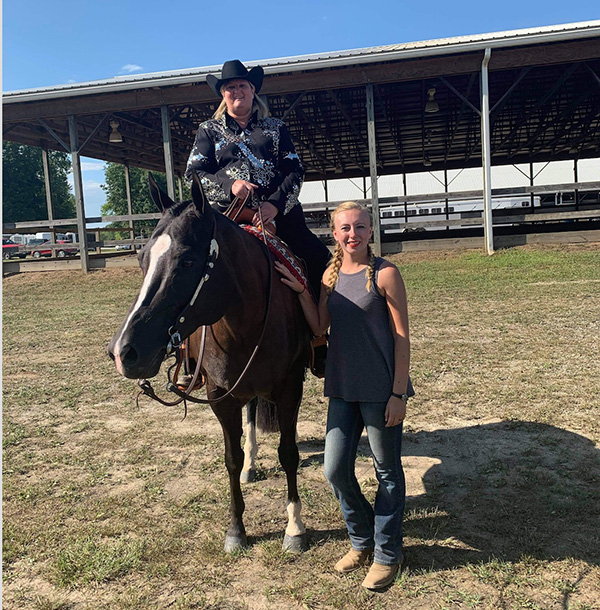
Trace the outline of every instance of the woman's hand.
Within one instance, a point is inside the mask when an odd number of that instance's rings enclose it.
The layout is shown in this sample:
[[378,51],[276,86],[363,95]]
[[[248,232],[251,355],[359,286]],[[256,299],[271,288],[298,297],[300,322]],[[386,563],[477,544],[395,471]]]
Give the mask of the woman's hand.
[[300,282],[284,265],[277,261],[275,261],[274,264],[277,271],[282,275],[281,282],[289,286],[292,290],[298,294],[304,292],[305,288]]
[[237,179],[239,180],[235,180],[231,188],[231,192],[237,197],[244,199],[253,194],[254,189],[258,188],[258,185],[251,183],[247,181]]
[[281,282],[285,284],[298,295],[298,299],[308,323],[314,336],[322,336],[326,331],[330,324],[330,319],[327,307],[328,293],[322,280],[320,296],[318,306],[314,301],[310,290],[294,276],[291,271],[278,261],[274,261],[275,269],[282,275]]
[[385,412],[385,427],[393,427],[398,425],[404,421],[406,414],[406,401],[393,395],[388,400]]
[[[262,219],[265,224],[275,219],[279,211],[277,207],[270,203],[266,201],[260,204],[260,210],[262,217]],[[257,211],[253,218],[253,225],[259,226],[261,221],[259,213]]]

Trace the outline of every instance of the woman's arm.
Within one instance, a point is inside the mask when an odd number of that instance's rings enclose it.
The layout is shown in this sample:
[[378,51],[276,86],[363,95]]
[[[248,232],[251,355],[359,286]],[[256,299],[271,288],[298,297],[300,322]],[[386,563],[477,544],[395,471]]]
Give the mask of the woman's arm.
[[310,293],[292,274],[285,266],[276,261],[275,266],[282,276],[281,282],[287,285],[297,294],[305,316],[311,330],[315,336],[323,335],[329,327],[330,323],[330,319],[327,304],[328,297],[326,287],[328,268],[325,272],[322,279],[320,296],[318,305],[314,302]]
[[215,148],[209,124],[203,123],[198,128],[194,145],[190,154],[187,164],[185,175],[186,180],[191,181],[195,172],[199,176],[209,201],[217,204],[221,207],[227,207],[231,200],[232,188],[236,180],[227,175],[226,168],[220,168],[215,155]]
[[[384,262],[378,274],[378,288],[380,292],[386,299],[390,320],[390,326],[394,341],[394,375],[392,392],[396,394],[403,394],[407,393],[410,356],[410,348],[407,301],[405,287],[399,271],[394,265]],[[385,415],[386,427],[395,426],[404,420],[406,413],[406,401],[392,395],[388,401]]]

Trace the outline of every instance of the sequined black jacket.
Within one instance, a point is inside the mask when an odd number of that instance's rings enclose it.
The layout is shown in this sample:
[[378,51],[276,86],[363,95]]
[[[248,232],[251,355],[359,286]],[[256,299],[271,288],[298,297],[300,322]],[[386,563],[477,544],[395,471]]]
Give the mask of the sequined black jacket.
[[226,112],[221,119],[211,119],[200,124],[188,162],[185,176],[187,180],[191,180],[195,171],[200,178],[205,192],[211,204],[217,204],[223,211],[233,199],[231,188],[235,180],[242,179],[258,185],[252,200],[252,207],[256,207],[261,201],[268,201],[277,207],[281,214],[285,215],[299,203],[298,196],[303,182],[304,170],[284,122],[276,118],[258,118],[257,113],[253,114],[246,128],[242,129]]

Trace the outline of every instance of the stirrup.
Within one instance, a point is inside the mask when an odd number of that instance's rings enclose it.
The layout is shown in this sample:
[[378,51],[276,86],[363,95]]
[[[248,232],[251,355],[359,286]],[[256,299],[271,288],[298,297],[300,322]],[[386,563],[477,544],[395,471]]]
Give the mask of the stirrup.
[[[184,392],[188,391],[190,385],[193,379],[193,375],[189,374],[186,374],[174,380],[176,387],[180,390]],[[200,389],[206,384],[206,380],[201,372],[199,378],[194,386],[190,391],[195,391]]]

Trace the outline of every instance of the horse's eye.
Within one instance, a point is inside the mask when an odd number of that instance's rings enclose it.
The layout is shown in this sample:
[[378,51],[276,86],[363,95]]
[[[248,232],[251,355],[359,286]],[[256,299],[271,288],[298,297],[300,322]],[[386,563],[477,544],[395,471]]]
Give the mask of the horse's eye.
[[182,267],[185,268],[191,268],[194,264],[195,261],[191,259],[184,259],[182,262]]

